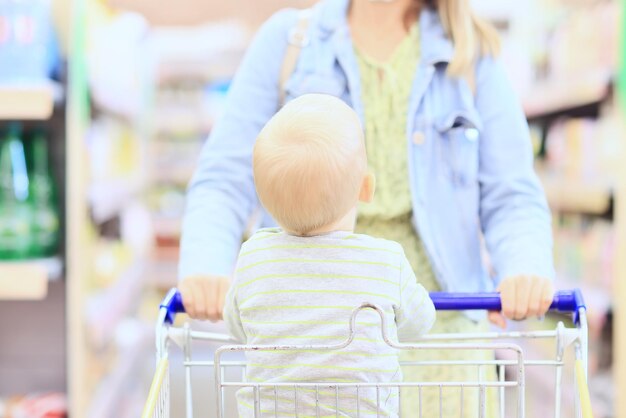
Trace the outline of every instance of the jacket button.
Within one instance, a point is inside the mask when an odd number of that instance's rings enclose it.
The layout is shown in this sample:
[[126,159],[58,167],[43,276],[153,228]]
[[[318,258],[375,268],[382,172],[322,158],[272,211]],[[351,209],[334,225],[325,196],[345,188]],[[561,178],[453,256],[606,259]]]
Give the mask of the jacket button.
[[477,129],[473,128],[469,128],[465,130],[465,136],[470,142],[474,142],[478,140],[479,136],[479,132]]
[[424,143],[426,138],[424,133],[418,131],[413,134],[413,143],[417,145],[420,145]]

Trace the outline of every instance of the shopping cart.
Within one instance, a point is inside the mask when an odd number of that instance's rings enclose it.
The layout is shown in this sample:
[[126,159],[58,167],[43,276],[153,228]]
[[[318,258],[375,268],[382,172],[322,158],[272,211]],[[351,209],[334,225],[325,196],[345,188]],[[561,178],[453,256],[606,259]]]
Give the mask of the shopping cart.
[[[142,418],[170,417],[170,365],[168,357],[169,346],[173,343],[184,353],[186,418],[193,418],[192,385],[192,368],[212,368],[214,375],[214,410],[219,418],[237,415],[236,408],[226,401],[226,393],[246,387],[254,394],[254,417],[269,416],[286,416],[277,412],[281,399],[276,392],[288,389],[292,391],[294,409],[288,416],[299,416],[298,406],[299,392],[315,393],[315,408],[319,417],[319,393],[336,393],[335,413],[339,417],[339,391],[348,388],[355,390],[357,405],[359,401],[359,391],[375,390],[377,395],[383,390],[393,388],[401,395],[403,389],[416,389],[420,398],[420,410],[405,414],[400,411],[400,416],[421,416],[421,389],[434,388],[439,390],[440,411],[445,398],[444,389],[457,388],[462,400],[464,393],[477,393],[479,407],[478,416],[486,417],[487,391],[497,391],[499,417],[510,416],[525,417],[525,372],[528,367],[554,368],[554,417],[561,417],[562,401],[561,393],[566,350],[573,350],[575,355],[575,413],[577,417],[592,418],[587,381],[587,325],[585,304],[579,290],[557,292],[550,309],[554,311],[571,313],[574,327],[567,327],[560,321],[555,329],[523,332],[490,332],[466,334],[429,335],[412,344],[400,344],[389,339],[384,324],[384,314],[377,306],[367,303],[355,308],[350,318],[349,333],[342,343],[331,345],[314,345],[256,346],[238,345],[226,335],[191,330],[188,324],[180,328],[172,327],[176,313],[184,312],[180,294],[176,289],[172,289],[161,304],[156,330],[157,367]],[[460,382],[391,382],[348,383],[326,382],[286,383],[259,383],[245,381],[245,361],[223,359],[230,353],[257,350],[317,350],[321,352],[345,349],[354,340],[357,314],[364,309],[373,309],[380,315],[382,337],[387,344],[398,350],[490,350],[499,352],[499,359],[484,361],[455,360],[443,362],[424,360],[411,362],[410,366],[444,364],[450,367],[477,367],[477,380]],[[430,293],[437,310],[501,310],[501,303],[498,293],[474,294]],[[555,356],[545,360],[525,359],[520,340],[552,339],[555,343]],[[213,361],[192,360],[191,345],[194,340],[214,341],[224,344],[215,350]],[[497,379],[490,381],[482,378],[484,367],[497,367]],[[261,410],[262,399],[267,405],[268,395],[274,410]],[[238,371],[233,379],[231,369]],[[462,406],[458,416],[464,417]],[[357,406],[356,416],[362,416]]]

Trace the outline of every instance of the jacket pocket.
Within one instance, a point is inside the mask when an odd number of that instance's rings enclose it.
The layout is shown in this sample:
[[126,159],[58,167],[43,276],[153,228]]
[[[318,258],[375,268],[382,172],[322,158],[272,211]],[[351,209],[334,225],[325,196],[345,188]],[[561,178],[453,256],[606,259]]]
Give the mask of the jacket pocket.
[[469,111],[456,111],[448,114],[437,121],[437,127],[441,140],[442,157],[446,174],[454,185],[461,187],[469,187],[477,184],[479,165],[479,152],[480,132],[482,127],[479,117],[475,112]]

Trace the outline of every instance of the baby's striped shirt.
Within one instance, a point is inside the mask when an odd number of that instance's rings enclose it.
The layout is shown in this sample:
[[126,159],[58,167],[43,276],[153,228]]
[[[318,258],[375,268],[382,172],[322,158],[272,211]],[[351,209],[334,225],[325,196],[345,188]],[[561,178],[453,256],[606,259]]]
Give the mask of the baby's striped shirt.
[[[400,245],[394,242],[342,231],[311,237],[292,236],[279,229],[266,229],[258,232],[243,245],[240,252],[234,279],[226,301],[224,317],[231,334],[243,343],[254,345],[327,345],[340,343],[348,337],[350,313],[363,302],[373,303],[384,309],[388,335],[394,340],[410,341],[429,331],[435,319],[435,310],[426,290],[418,283]],[[358,314],[355,338],[351,345],[339,351],[300,349],[285,351],[247,351],[247,379],[252,382],[280,383],[321,382],[398,382],[402,380],[397,352],[382,341],[379,316],[370,309]],[[326,389],[318,394],[320,416],[355,416],[357,409],[357,394],[355,388],[343,388],[338,391]],[[376,404],[380,405],[380,417],[397,416],[398,390],[366,389],[358,394],[361,416],[376,416]],[[275,397],[273,389],[261,392],[261,415],[273,416],[278,403],[277,416],[295,416],[295,389],[279,389]],[[315,391],[298,389],[298,416],[317,416]],[[254,399],[250,389],[242,389],[237,395],[240,416],[253,416]]]

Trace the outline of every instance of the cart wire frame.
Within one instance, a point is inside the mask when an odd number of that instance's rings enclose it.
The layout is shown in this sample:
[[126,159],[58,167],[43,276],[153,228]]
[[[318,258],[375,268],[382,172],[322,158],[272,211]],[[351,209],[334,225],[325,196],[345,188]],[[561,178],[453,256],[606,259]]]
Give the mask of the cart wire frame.
[[[253,413],[254,417],[269,416],[284,416],[284,412],[279,412],[278,390],[293,390],[294,416],[299,417],[298,391],[314,391],[316,416],[320,416],[320,390],[334,391],[336,417],[340,416],[339,389],[355,388],[357,403],[356,417],[360,417],[360,394],[368,389],[375,390],[377,415],[380,409],[380,389],[397,389],[400,397],[404,388],[417,388],[419,400],[418,416],[422,417],[422,391],[426,388],[438,388],[440,412],[444,401],[444,389],[455,388],[460,390],[460,417],[464,417],[463,404],[464,392],[478,389],[479,417],[486,417],[487,389],[498,389],[499,417],[505,417],[505,389],[510,388],[516,391],[516,417],[525,418],[525,367],[555,366],[555,384],[554,417],[561,417],[561,386],[564,362],[563,357],[567,348],[573,346],[575,357],[576,398],[575,403],[576,416],[580,418],[593,418],[587,383],[587,330],[586,309],[580,290],[556,292],[550,310],[570,313],[577,328],[568,328],[560,321],[555,329],[523,332],[492,332],[426,335],[414,343],[406,344],[393,341],[388,337],[383,311],[376,305],[365,303],[355,308],[350,316],[348,337],[340,343],[328,345],[240,345],[226,335],[192,330],[187,322],[182,328],[171,327],[176,314],[184,311],[180,294],[176,289],[172,289],[161,304],[156,329],[157,367],[141,418],[170,418],[169,346],[172,342],[183,350],[185,373],[185,405],[187,418],[193,418],[193,407],[191,369],[198,367],[213,367],[216,388],[215,409],[219,418],[225,417],[224,391],[228,389],[247,388],[253,392]],[[443,365],[452,366],[477,366],[477,381],[445,382],[328,383],[324,382],[290,383],[254,383],[245,381],[246,361],[224,361],[223,355],[230,352],[303,350],[326,351],[340,350],[350,346],[355,336],[357,315],[364,309],[373,309],[380,317],[382,338],[387,345],[398,350],[497,350],[510,353],[509,360],[460,360],[446,361],[426,360],[401,362],[403,367]],[[498,293],[468,294],[436,292],[430,294],[437,310],[502,309]],[[556,355],[554,360],[525,360],[522,347],[509,341],[519,339],[554,339],[556,343]],[[215,352],[213,361],[194,361],[191,357],[192,340],[202,340],[224,343]],[[243,381],[231,382],[225,379],[226,368],[242,369]],[[273,393],[273,412],[262,410],[261,400],[263,391]],[[497,381],[482,380],[483,367],[497,367]],[[505,377],[505,367],[515,368],[514,379]],[[485,340],[506,342],[478,343]],[[400,408],[398,416],[403,416]]]

